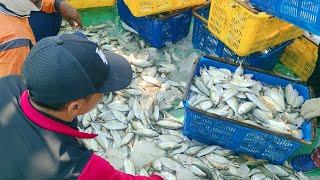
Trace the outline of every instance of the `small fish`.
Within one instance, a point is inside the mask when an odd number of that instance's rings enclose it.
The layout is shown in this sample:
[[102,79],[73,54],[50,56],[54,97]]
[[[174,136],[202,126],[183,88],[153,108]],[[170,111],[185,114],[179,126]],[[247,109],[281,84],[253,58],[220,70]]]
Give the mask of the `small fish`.
[[260,109],[256,108],[257,109],[254,109],[252,114],[260,121],[264,123],[268,124],[268,121],[271,119],[273,119],[273,115],[269,112],[264,111]]
[[159,105],[156,104],[154,107],[153,114],[153,119],[156,121],[160,120],[159,119],[160,113],[160,109]]
[[210,92],[207,88],[199,78],[195,78],[194,81],[195,84],[198,89],[202,92],[208,96],[210,96]]
[[183,125],[179,123],[174,122],[166,120],[162,120],[157,122],[154,124],[160,125],[158,126],[163,127],[169,129],[178,130],[176,129],[181,129]]
[[210,162],[214,161],[214,162],[222,164],[229,164],[232,162],[225,157],[217,154],[210,154],[206,156],[209,160],[210,158]]
[[272,112],[275,113],[280,112],[284,109],[282,109],[280,104],[276,103],[278,102],[276,101],[272,98],[268,96],[262,96],[261,99],[262,103]]
[[264,174],[262,173],[258,173],[256,174],[255,174],[251,176],[251,180],[262,180],[268,177]]
[[140,119],[140,115],[141,107],[139,101],[136,99],[135,98],[133,105],[133,111],[134,113],[136,118]]
[[255,104],[252,102],[243,102],[245,103],[241,103],[239,106],[238,110],[238,114],[241,115],[245,114],[256,108],[256,104]]
[[164,150],[171,150],[176,149],[180,147],[181,147],[181,145],[175,142],[161,142],[163,143],[159,143],[158,146],[159,147]]
[[161,81],[160,81],[157,79],[153,77],[149,76],[141,76],[143,80],[149,83],[156,85],[156,86],[161,87]]
[[293,88],[291,84],[288,84],[285,89],[285,97],[287,101],[287,102],[289,105],[293,105],[293,104],[295,100],[299,95],[297,91],[294,89]]
[[205,111],[211,108],[211,106],[212,108],[214,104],[210,99],[209,101],[205,101],[199,104],[200,109],[204,110]]
[[254,81],[253,81],[249,79],[245,79],[238,76],[235,76],[229,83],[237,87],[246,88],[248,88],[254,86]]
[[223,100],[226,101],[227,101],[233,97],[237,94],[238,94],[238,91],[235,89],[230,89],[226,90],[222,97],[223,97]]
[[133,162],[129,159],[124,159],[124,169],[125,173],[133,175],[135,175],[135,168]]
[[121,146],[128,144],[134,137],[134,133],[128,133],[122,140],[121,142]]
[[199,157],[204,156],[219,148],[218,146],[212,145],[213,146],[209,146],[202,149],[197,153],[196,157]]
[[181,143],[181,147],[174,150],[173,150],[171,154],[174,155],[184,153],[188,148],[188,144],[186,143]]
[[242,99],[246,99],[247,98],[245,94],[243,93],[238,93],[236,96],[237,98]]
[[265,111],[269,111],[268,112],[270,111],[263,103],[260,99],[260,97],[259,99],[256,95],[249,93],[245,93],[248,99],[255,104],[261,109]]
[[117,121],[111,120],[112,121],[107,121],[107,122],[102,124],[102,126],[109,130],[122,130],[127,128],[128,126],[125,124]]
[[193,146],[195,147],[190,147],[190,148],[186,150],[185,154],[190,155],[191,155],[191,156],[196,154],[197,153],[202,149],[203,149],[203,146]]
[[176,177],[174,175],[167,171],[163,171],[160,173],[162,177],[163,177],[167,180],[176,180]]
[[127,117],[127,121],[130,122],[135,118],[134,110],[132,108],[128,113]]
[[219,108],[215,109],[209,109],[208,112],[214,114],[224,117],[225,117],[229,114],[228,110],[230,109],[230,106],[226,105]]
[[138,129],[135,131],[132,132],[140,136],[153,137],[157,137],[159,134],[156,132],[150,129],[145,128],[143,129]]
[[128,122],[127,119],[124,114],[119,111],[115,110],[111,110],[113,115],[117,118],[116,119],[123,123],[127,123]]
[[234,112],[235,113],[237,114],[238,112],[239,104],[237,98],[233,97],[232,98],[226,101],[226,102],[231,108]]
[[217,106],[218,105],[220,101],[220,97],[216,91],[211,91],[210,98],[213,104],[213,105]]
[[190,169],[193,173],[195,175],[199,177],[206,177],[207,175],[207,174],[197,167],[193,165],[192,165]]
[[84,114],[82,121],[81,121],[83,126],[86,127],[88,127],[88,125],[89,127],[91,120],[92,122],[91,117],[89,113],[85,113],[87,114]]
[[107,105],[107,107],[108,107],[113,110],[115,110],[121,112],[126,112],[131,110],[131,109],[128,105],[124,104],[126,102],[117,101],[113,101],[113,102]]
[[275,130],[280,129],[282,133],[282,131],[288,131],[290,130],[289,126],[284,123],[285,122],[273,120],[269,120],[268,123],[269,124],[271,129]]
[[297,97],[294,101],[292,105],[293,108],[300,108],[303,103],[304,103],[304,99],[303,96],[298,96],[300,97]]
[[157,160],[152,161],[152,166],[155,170],[160,172],[162,170],[161,165],[162,167],[161,161],[159,159],[155,159]]
[[99,147],[99,145],[95,139],[82,139],[82,141],[87,148],[92,150],[94,151],[98,151]]
[[[242,76],[244,72],[242,65],[242,64],[241,62],[239,67],[238,65],[238,67],[235,71],[234,76]],[[251,79],[251,78],[250,77],[250,79]]]
[[270,164],[265,164],[264,167],[270,171],[281,177],[285,177],[289,176],[289,173],[284,170],[284,169],[279,166]]

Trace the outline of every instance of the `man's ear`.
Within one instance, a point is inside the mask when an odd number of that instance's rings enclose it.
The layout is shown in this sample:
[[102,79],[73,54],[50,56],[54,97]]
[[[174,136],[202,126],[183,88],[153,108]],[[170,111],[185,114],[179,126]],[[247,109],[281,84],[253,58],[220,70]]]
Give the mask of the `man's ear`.
[[77,100],[69,102],[66,109],[69,116],[76,116],[80,114],[82,108],[85,104],[85,100],[84,99],[80,99],[78,100]]

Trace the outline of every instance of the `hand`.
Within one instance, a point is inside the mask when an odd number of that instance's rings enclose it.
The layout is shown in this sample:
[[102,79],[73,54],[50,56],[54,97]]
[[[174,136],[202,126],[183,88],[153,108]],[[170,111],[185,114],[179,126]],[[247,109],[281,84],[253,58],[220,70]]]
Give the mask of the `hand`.
[[301,112],[301,114],[305,117],[303,118],[309,119],[313,118],[318,117],[320,116],[320,98],[316,98],[308,100],[302,105]]
[[60,12],[62,16],[70,25],[74,27],[78,27],[82,28],[82,22],[81,18],[76,9],[71,6],[67,1],[62,1],[60,4]]

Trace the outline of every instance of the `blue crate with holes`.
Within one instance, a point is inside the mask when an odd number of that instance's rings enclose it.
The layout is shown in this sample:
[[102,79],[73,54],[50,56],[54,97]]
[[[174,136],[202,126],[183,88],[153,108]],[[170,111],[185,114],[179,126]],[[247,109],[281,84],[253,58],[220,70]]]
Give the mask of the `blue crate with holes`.
[[[209,145],[218,145],[231,150],[238,154],[244,153],[252,156],[258,159],[265,159],[274,164],[282,164],[300,147],[304,144],[311,144],[311,142],[315,136],[315,119],[311,120],[306,120],[302,127],[303,135],[303,139],[299,139],[285,134],[278,133],[255,126],[247,124],[231,119],[226,118],[213,114],[208,113],[190,106],[188,100],[191,94],[190,87],[193,81],[193,76],[199,76],[200,72],[200,68],[204,67],[208,68],[212,66],[218,68],[226,68],[233,72],[238,68],[238,64],[231,62],[227,62],[214,57],[205,56],[200,58],[194,65],[192,76],[189,79],[187,87],[187,92],[184,99],[185,119],[184,121],[183,134],[190,138]],[[254,74],[253,79],[257,80],[272,86],[280,86],[284,87],[290,83],[305,99],[309,99],[313,97],[313,91],[307,86],[301,82],[287,79],[265,71],[250,67],[244,67],[244,74]]]
[[[246,65],[266,70],[272,70],[279,61],[280,56],[283,54],[287,46],[291,44],[294,41],[289,41],[268,50],[268,53],[263,53],[259,52],[248,56],[242,57],[239,56],[230,49],[222,42],[211,33],[210,33],[204,20],[208,19],[210,10],[210,6],[206,6],[199,9],[193,12],[194,14],[194,22],[192,42],[195,49],[198,49],[208,54],[211,54],[221,58],[230,59],[234,61],[242,61]],[[201,19],[195,15],[203,17],[203,19]]]
[[320,35],[320,0],[250,0],[251,3],[260,10],[265,11],[279,18],[289,22],[297,26],[302,28],[315,34]]
[[139,34],[145,41],[145,42],[154,47],[159,48],[165,47],[166,43],[174,43],[182,39],[187,36],[188,36],[190,28],[192,17],[192,11],[190,8],[185,10],[179,11],[161,18],[158,18],[154,16],[138,17],[133,16],[129,9],[125,4],[123,0],[117,0],[118,13],[122,21],[139,33]]

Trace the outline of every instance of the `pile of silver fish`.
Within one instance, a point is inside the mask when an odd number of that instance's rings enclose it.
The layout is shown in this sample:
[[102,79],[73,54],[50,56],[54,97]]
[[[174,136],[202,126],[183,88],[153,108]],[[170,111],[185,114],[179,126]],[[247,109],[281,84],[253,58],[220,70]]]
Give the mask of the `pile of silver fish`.
[[[94,139],[81,140],[85,146],[107,160],[117,169],[129,174],[138,175],[148,175],[156,173],[162,176],[167,180],[218,179],[250,179],[254,180],[283,179],[309,179],[302,174],[294,172],[288,165],[284,166],[271,165],[264,160],[257,160],[247,156],[236,156],[231,151],[215,145],[209,146],[189,139],[182,134],[181,129],[183,125],[183,120],[177,119],[170,111],[182,108],[181,101],[185,90],[186,82],[191,71],[193,60],[199,56],[199,52],[193,49],[190,37],[176,44],[168,44],[168,47],[161,50],[149,47],[137,36],[132,32],[124,30],[115,23],[109,21],[104,24],[85,28],[84,33],[99,44],[103,49],[115,52],[124,56],[131,62],[134,73],[134,78],[131,84],[127,89],[106,95],[101,103],[95,109],[79,118],[78,128],[84,132],[95,133],[99,135]],[[65,26],[61,32],[73,32],[72,28]]]
[[289,84],[283,89],[282,87],[273,87],[266,85],[259,81],[253,80],[253,74],[244,74],[242,65],[240,65],[233,74],[229,69],[221,68],[219,69],[214,67],[204,68],[200,69],[200,76],[193,79],[193,83],[190,88],[191,92],[188,102],[192,106],[198,109],[227,118],[237,120],[242,122],[274,131],[280,133],[289,134],[297,138],[302,139],[303,135],[301,127],[305,120],[300,113],[301,106],[304,102],[304,98]]

